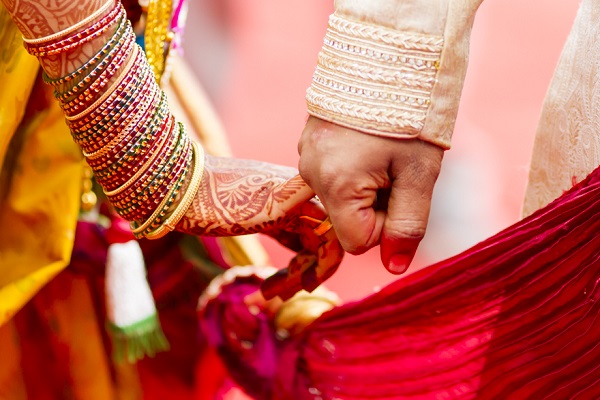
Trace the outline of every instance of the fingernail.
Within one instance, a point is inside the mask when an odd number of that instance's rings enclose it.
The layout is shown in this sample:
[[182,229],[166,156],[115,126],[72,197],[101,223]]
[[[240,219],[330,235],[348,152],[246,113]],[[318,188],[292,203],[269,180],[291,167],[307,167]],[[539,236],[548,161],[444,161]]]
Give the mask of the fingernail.
[[394,254],[390,259],[387,269],[392,273],[397,274],[401,274],[405,272],[408,268],[412,260],[411,256],[404,254]]

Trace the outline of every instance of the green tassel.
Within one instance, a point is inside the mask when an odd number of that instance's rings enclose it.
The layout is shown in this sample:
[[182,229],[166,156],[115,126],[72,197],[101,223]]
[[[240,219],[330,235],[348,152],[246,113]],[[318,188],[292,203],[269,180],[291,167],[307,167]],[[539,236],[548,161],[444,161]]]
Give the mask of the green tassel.
[[113,347],[113,360],[118,363],[122,363],[125,359],[130,363],[134,363],[146,356],[153,357],[157,352],[169,350],[169,344],[163,332],[157,315],[155,314],[132,325],[121,327],[115,325],[110,322],[107,323],[107,328],[112,339]]

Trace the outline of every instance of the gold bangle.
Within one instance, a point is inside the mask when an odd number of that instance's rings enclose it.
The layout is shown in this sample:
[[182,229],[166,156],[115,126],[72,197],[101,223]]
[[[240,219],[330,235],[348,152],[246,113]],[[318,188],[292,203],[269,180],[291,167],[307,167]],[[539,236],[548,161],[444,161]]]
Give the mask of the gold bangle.
[[190,183],[182,199],[173,212],[160,227],[146,235],[146,239],[157,239],[174,230],[176,226],[183,217],[191,205],[198,191],[202,180],[204,168],[204,150],[198,143],[194,142],[193,144],[194,158],[194,167]]
[[31,44],[35,45],[56,40],[71,33],[75,32],[86,25],[90,23],[100,16],[114,4],[114,0],[109,0],[93,13],[79,22],[65,29],[45,37],[29,39],[23,36],[22,38],[25,43]]

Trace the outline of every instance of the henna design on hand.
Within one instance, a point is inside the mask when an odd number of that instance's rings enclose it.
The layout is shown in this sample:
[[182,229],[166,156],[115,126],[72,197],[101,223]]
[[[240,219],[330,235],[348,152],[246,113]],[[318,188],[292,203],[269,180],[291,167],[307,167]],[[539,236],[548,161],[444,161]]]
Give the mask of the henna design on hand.
[[69,0],[46,0],[42,1],[32,0],[2,0],[3,4],[11,15],[23,34],[27,37],[32,38],[47,36],[73,25],[90,15],[103,4],[102,0],[73,1]]
[[327,216],[321,204],[310,199],[313,194],[304,181],[298,177],[293,169],[255,161],[211,157],[207,156],[202,184],[192,205],[179,225],[178,230],[198,235],[224,236],[261,233],[271,236],[287,247],[298,252],[287,267],[265,281],[263,291],[266,298],[280,297],[286,300],[302,289],[312,291],[333,274],[341,262],[344,252],[332,228],[323,232],[318,229]]
[[247,234],[267,231],[271,226],[282,224],[285,218],[285,203],[289,201],[303,189],[307,189],[305,184],[297,183],[291,179],[297,173],[294,169],[256,161],[224,158],[206,156],[204,175],[197,196],[179,226],[182,231],[198,235],[225,236]]

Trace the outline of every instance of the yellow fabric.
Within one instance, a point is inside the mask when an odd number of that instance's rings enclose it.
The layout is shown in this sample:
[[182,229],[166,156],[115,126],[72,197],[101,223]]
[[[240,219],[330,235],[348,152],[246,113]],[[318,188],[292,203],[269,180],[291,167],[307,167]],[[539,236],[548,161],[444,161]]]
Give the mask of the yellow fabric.
[[[19,32],[8,18],[5,8],[0,9],[0,165],[4,170],[2,175],[9,178],[0,181],[0,326],[10,319],[36,292],[59,272],[69,264],[80,200],[82,168],[81,153],[70,137],[61,112],[48,89],[38,83],[31,95],[31,101],[50,104],[47,108],[19,126],[38,70],[37,60],[24,52]],[[18,154],[7,153],[12,137],[23,138]],[[8,156],[15,160],[8,163]]]
[[39,67],[37,60],[26,53],[22,43],[21,34],[13,23],[6,9],[0,3],[0,170],[2,169],[3,163],[9,143],[23,115],[27,101]]

